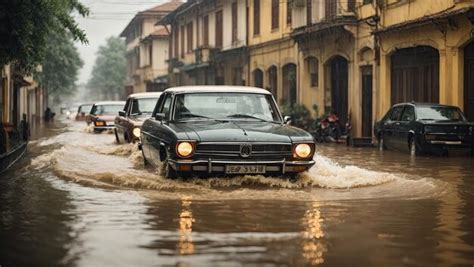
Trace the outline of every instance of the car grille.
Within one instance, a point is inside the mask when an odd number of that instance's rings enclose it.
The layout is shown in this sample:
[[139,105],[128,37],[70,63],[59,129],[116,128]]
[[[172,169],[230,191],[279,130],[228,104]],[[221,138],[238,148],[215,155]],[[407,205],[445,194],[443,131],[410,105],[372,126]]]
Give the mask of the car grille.
[[[201,144],[197,144],[195,155],[199,158],[206,158],[206,159],[210,157],[218,159],[235,159],[242,158],[240,154],[241,144],[230,143],[221,143],[217,144],[215,143],[209,144],[203,143]],[[290,159],[292,155],[292,148],[291,144],[252,144],[252,154],[246,159],[258,159],[267,160],[276,159],[280,160],[284,158]]]

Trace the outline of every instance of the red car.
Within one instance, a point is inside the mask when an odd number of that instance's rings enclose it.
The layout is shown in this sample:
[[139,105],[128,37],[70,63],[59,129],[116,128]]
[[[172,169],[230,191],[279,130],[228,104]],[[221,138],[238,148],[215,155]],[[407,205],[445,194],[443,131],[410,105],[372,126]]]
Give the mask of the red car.
[[128,97],[123,111],[119,111],[115,119],[115,134],[117,143],[123,143],[138,142],[141,132],[141,127],[144,121],[149,118],[152,114],[158,100],[162,92],[149,92],[147,93],[139,93],[133,94]]
[[114,120],[116,115],[119,111],[123,110],[125,103],[124,101],[108,101],[106,102],[101,102],[95,103],[92,107],[90,114],[90,121],[94,126],[94,133],[98,133],[102,132],[106,130],[111,130],[115,128]]

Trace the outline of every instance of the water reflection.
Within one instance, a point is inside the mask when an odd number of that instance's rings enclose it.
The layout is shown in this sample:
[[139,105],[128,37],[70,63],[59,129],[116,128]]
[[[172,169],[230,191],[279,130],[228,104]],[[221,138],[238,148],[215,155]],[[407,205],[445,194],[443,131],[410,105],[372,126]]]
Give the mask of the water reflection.
[[322,239],[324,237],[324,233],[322,229],[322,224],[323,220],[321,216],[320,208],[320,204],[316,203],[313,203],[310,208],[306,211],[302,221],[303,226],[305,227],[305,231],[303,232],[302,255],[309,265],[316,265],[324,263],[324,259],[323,256],[327,249]]
[[195,223],[195,218],[194,218],[190,207],[192,203],[192,198],[188,197],[183,197],[181,200],[181,211],[179,217],[179,242],[177,246],[180,255],[190,255],[194,254],[195,250],[194,244],[192,238],[192,228],[194,221]]

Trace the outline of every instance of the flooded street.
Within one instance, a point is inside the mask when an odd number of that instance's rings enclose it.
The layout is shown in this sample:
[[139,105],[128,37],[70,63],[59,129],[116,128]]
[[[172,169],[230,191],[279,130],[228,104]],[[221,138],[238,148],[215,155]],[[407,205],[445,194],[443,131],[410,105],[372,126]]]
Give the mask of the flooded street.
[[93,134],[81,123],[64,121],[44,130],[38,139],[30,143],[28,154],[14,168],[0,176],[0,266],[163,266],[239,266],[243,265],[338,266],[472,266],[474,262],[474,158],[462,156],[444,157],[411,157],[406,153],[378,150],[374,148],[348,148],[343,145],[319,145],[315,166],[293,183],[285,179],[256,176],[225,178],[197,179],[186,181],[163,179],[157,170],[144,168],[141,154],[136,145],[117,145],[113,134]]

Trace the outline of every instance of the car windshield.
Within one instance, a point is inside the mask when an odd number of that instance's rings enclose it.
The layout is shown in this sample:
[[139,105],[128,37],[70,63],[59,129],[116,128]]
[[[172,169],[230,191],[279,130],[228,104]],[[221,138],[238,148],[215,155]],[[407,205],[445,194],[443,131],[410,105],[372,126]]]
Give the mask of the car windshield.
[[79,113],[83,113],[81,112],[88,113],[91,111],[92,105],[83,105],[79,107],[78,112]]
[[280,117],[276,109],[271,95],[248,93],[202,93],[182,94],[176,95],[175,114],[175,120],[200,120],[205,119],[228,120],[244,120],[280,122]]
[[95,105],[92,107],[91,114],[94,115],[116,115],[118,112],[119,111],[123,109],[123,105],[114,104],[112,105]]
[[450,107],[439,107],[435,106],[437,107],[418,107],[417,109],[417,113],[418,119],[423,120],[441,120],[460,121],[464,121],[465,119],[464,117],[458,108]]
[[139,99],[134,99],[133,101],[131,113],[133,115],[140,115],[145,113],[150,114],[152,113],[158,100],[158,98],[141,98]]

